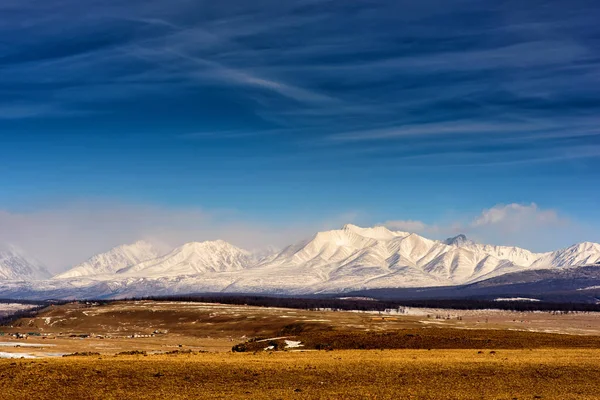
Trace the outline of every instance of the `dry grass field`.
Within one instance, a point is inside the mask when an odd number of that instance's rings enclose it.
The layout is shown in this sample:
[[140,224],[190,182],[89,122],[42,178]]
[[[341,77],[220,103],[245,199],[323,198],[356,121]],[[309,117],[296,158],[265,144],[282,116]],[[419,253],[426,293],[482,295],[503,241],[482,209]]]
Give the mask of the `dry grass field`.
[[[136,301],[111,303],[106,305],[88,305],[76,303],[49,307],[34,318],[23,318],[12,323],[11,327],[0,327],[7,335],[0,338],[0,342],[23,342],[19,339],[11,339],[8,335],[14,333],[36,333],[44,336],[30,336],[27,341],[29,347],[37,343],[39,348],[30,347],[14,348],[10,350],[31,353],[67,353],[88,351],[111,354],[134,349],[150,352],[163,352],[182,348],[197,351],[230,351],[233,345],[245,342],[253,338],[299,337],[306,342],[304,347],[339,343],[335,348],[374,348],[372,338],[385,338],[387,348],[486,348],[573,347],[600,347],[600,316],[596,313],[574,313],[557,315],[545,312],[531,313],[490,310],[407,310],[405,314],[390,314],[320,311],[200,303]],[[366,341],[363,346],[351,343],[361,336]]]
[[208,353],[172,355],[71,357],[34,360],[0,360],[0,398],[9,399],[238,399],[476,399],[597,399],[600,395],[600,350],[545,349],[541,350],[499,350],[494,352],[471,350],[386,350],[312,352]]
[[[403,399],[600,399],[600,317],[593,313],[521,313],[502,311],[404,310],[400,313],[367,313],[318,311],[197,303],[135,301],[95,305],[76,303],[50,307],[35,316],[20,319],[0,328],[0,351],[15,356],[37,357],[30,359],[0,359],[0,399],[131,399],[262,398]],[[10,337],[16,332],[33,334],[26,339]],[[55,357],[73,353],[89,353],[85,356]],[[138,355],[117,354],[131,351]],[[233,346],[243,352],[231,352]]]

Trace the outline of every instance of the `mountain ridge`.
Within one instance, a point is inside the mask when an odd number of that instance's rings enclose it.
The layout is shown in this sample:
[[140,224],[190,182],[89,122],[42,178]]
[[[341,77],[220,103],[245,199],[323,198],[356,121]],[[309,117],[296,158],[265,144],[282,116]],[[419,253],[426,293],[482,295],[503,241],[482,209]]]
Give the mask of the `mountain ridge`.
[[0,280],[35,280],[49,278],[52,276],[51,275],[42,263],[35,259],[28,256],[22,251],[15,246],[11,245],[5,245],[0,250]]
[[[222,240],[186,243],[163,255],[155,257],[149,251],[147,259],[121,268],[113,265],[99,273],[67,276],[60,274],[51,282],[43,281],[28,285],[26,290],[52,290],[58,293],[85,293],[85,289],[98,290],[108,296],[119,296],[125,293],[132,294],[179,293],[208,291],[215,292],[248,292],[284,294],[334,293],[381,288],[410,288],[467,285],[507,274],[538,269],[554,269],[569,268],[600,261],[600,243],[584,242],[548,253],[536,253],[514,246],[499,246],[475,243],[462,234],[444,241],[428,239],[414,233],[394,231],[382,226],[363,228],[350,223],[341,228],[317,233],[310,238],[290,245],[281,250],[258,254],[244,250]],[[103,254],[92,257],[103,259]]]
[[67,279],[114,273],[121,269],[135,265],[139,263],[159,256],[159,252],[151,243],[141,240],[131,244],[117,246],[105,252],[97,254],[85,261],[60,274],[55,275],[52,279]]

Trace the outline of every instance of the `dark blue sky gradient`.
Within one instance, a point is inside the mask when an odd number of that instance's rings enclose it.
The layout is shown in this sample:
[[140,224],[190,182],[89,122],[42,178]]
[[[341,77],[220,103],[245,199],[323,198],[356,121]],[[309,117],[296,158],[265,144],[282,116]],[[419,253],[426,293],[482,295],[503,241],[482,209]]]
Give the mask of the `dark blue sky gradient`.
[[0,209],[12,212],[38,210],[75,201],[103,201],[233,210],[253,219],[283,223],[305,218],[316,220],[347,212],[359,213],[359,222],[371,224],[400,218],[434,222],[451,212],[470,213],[499,204],[534,202],[571,218],[598,225],[600,185],[600,7],[596,1],[328,1],[324,0],[264,1],[135,0],[131,1],[0,0]]

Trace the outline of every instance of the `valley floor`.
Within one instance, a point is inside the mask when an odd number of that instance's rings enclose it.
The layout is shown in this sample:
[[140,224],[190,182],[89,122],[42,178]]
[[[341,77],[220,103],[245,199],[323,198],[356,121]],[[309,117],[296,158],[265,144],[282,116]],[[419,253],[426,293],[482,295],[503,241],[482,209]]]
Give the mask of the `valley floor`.
[[466,311],[423,309],[404,309],[381,313],[339,312],[185,302],[123,301],[104,304],[76,303],[51,306],[34,315],[18,319],[0,329],[0,399],[238,399],[538,399],[600,399],[600,315],[596,313],[521,313],[493,310]]
[[360,350],[299,352],[223,353],[201,353],[172,355],[77,357],[31,360],[0,360],[0,399],[219,399],[449,399],[597,399],[600,395],[600,349],[538,349],[485,351],[471,350]]

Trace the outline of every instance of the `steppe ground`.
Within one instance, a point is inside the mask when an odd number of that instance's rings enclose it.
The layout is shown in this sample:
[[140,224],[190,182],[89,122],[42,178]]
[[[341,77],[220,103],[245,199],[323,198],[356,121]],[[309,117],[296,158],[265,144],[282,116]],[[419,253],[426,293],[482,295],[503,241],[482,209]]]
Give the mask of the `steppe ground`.
[[17,312],[29,309],[35,307],[35,305],[22,304],[18,303],[0,303],[0,318],[11,315],[16,312]]
[[[50,307],[34,317],[17,320],[9,327],[0,327],[0,352],[32,358],[0,359],[0,399],[115,399],[276,398],[479,399],[600,399],[600,315],[593,313],[518,313],[491,310],[471,311],[405,309],[398,313],[371,313],[314,311],[198,303],[158,302],[119,302],[106,305],[70,304]],[[16,332],[33,334],[25,340],[8,336]],[[69,357],[47,357],[67,354],[80,353]],[[234,344],[241,353],[230,352]]]

